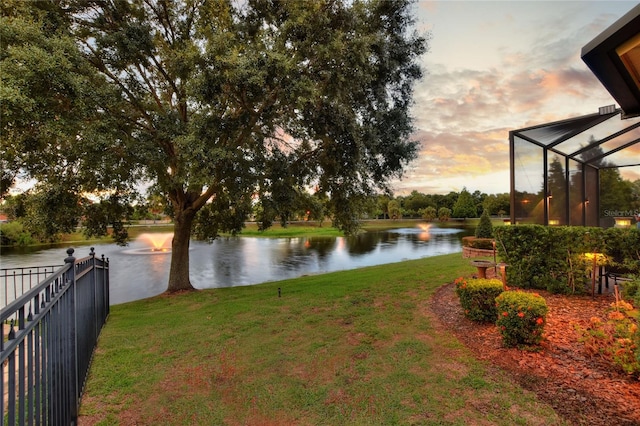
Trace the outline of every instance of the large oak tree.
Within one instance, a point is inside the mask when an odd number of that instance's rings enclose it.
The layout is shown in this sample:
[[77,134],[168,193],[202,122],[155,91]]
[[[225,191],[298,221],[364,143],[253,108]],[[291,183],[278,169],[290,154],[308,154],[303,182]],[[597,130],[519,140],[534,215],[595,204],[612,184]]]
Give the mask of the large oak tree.
[[150,181],[171,206],[174,230],[168,292],[189,290],[189,240],[193,233],[213,239],[222,231],[238,232],[256,202],[262,203],[263,209],[276,208],[296,192],[306,188],[327,196],[334,224],[348,233],[356,230],[358,209],[365,198],[380,189],[387,190],[390,179],[401,176],[404,168],[416,155],[417,143],[410,140],[412,125],[409,113],[414,82],[422,75],[416,59],[426,50],[426,39],[412,31],[411,2],[404,0],[258,0],[238,1],[216,0],[56,0],[47,3],[55,6],[88,63],[106,85],[90,98],[99,104],[77,134],[76,148],[85,144],[92,153],[103,152],[100,171],[115,174],[119,183],[110,185],[112,197],[142,179]]

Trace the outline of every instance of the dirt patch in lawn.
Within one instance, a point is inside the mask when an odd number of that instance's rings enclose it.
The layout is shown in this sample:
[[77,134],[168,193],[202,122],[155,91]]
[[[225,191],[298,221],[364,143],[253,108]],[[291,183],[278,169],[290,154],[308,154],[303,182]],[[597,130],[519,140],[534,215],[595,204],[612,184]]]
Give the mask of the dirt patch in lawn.
[[430,307],[438,321],[438,327],[450,331],[479,358],[510,374],[523,387],[534,392],[543,400],[553,406],[557,413],[572,424],[593,426],[606,425],[640,425],[640,381],[621,372],[613,365],[600,358],[588,356],[573,325],[587,327],[592,317],[606,319],[607,311],[614,299],[612,294],[589,296],[566,296],[537,291],[546,301],[549,308],[541,350],[537,352],[503,347],[499,332],[494,324],[479,324],[465,318],[457,296],[454,284],[450,283],[438,289],[431,301]]

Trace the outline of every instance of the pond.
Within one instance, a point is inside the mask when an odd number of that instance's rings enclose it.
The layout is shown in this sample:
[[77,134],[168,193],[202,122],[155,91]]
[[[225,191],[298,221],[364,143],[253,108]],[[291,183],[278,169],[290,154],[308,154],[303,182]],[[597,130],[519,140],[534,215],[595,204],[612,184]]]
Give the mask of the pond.
[[[386,231],[364,233],[353,237],[325,237],[269,238],[240,237],[220,238],[211,243],[192,241],[190,252],[190,278],[194,287],[201,289],[249,285],[313,274],[317,274],[452,253],[461,251],[461,238],[469,234],[468,229],[428,227],[423,225],[424,229],[419,227],[394,229]],[[166,288],[169,271],[171,234],[143,234],[124,248],[113,244],[98,244],[93,246],[97,255],[103,255],[110,260],[110,298],[112,305],[149,297],[162,293]],[[2,268],[60,265],[66,256],[67,246],[26,253],[3,251],[0,259]],[[75,247],[75,257],[80,258],[89,255],[89,246]]]

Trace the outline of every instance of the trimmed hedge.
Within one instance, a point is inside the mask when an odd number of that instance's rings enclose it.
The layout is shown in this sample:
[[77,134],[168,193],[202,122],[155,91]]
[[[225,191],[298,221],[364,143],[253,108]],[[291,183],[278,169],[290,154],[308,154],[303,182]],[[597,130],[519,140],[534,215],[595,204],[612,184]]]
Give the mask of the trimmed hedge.
[[455,281],[456,287],[456,293],[458,296],[466,317],[474,321],[483,322],[495,322],[497,317],[495,298],[503,292],[503,285],[501,281],[496,279],[469,279],[459,278]]
[[518,225],[514,226],[495,227],[494,232],[498,254],[507,265],[507,280],[512,285],[523,288],[545,289],[554,293],[568,293],[585,291],[589,283],[588,274],[592,267],[592,263],[585,253],[600,253],[606,256],[605,262],[607,269],[632,274],[640,274],[640,230],[633,228],[624,229],[616,228],[572,227],[568,226],[554,227],[547,227],[539,225]]
[[475,249],[492,250],[493,248],[494,238],[479,238],[472,236],[467,236],[462,238],[462,245],[466,247],[474,248]]

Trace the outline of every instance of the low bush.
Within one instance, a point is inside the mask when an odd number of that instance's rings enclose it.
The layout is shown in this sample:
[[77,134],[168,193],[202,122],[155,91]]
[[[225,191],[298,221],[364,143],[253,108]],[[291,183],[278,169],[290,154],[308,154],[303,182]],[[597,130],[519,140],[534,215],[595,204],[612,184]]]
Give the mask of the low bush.
[[26,245],[33,244],[34,240],[30,233],[25,230],[23,224],[17,221],[14,221],[6,223],[0,224],[0,246]]
[[491,238],[479,238],[471,236],[467,236],[462,238],[462,242],[463,246],[472,248],[477,249],[492,250],[494,246],[493,247],[494,240]]
[[[640,275],[636,275],[631,277],[630,281],[624,283],[622,287],[622,297],[627,300],[632,300],[640,296]],[[638,306],[638,304],[635,305]]]
[[584,344],[584,349],[588,355],[601,357],[615,365],[628,374],[640,377],[640,335],[638,329],[638,311],[630,303],[622,301],[612,303],[605,320],[593,316],[587,329],[577,326],[575,328],[579,335],[579,341]]
[[502,336],[504,345],[508,347],[521,346],[530,346],[539,344],[542,339],[542,334],[546,320],[548,309],[545,299],[537,294],[517,291],[507,291],[500,294],[495,300],[498,317],[496,323]]
[[496,279],[469,279],[459,278],[455,281],[456,287],[456,293],[458,296],[466,317],[474,321],[483,322],[494,322],[497,317],[495,302],[496,297],[503,292],[503,285],[501,281]]

